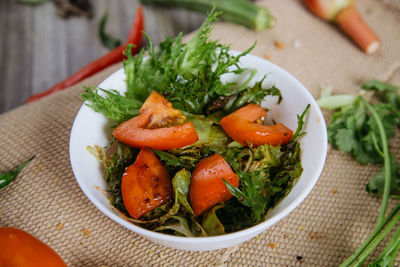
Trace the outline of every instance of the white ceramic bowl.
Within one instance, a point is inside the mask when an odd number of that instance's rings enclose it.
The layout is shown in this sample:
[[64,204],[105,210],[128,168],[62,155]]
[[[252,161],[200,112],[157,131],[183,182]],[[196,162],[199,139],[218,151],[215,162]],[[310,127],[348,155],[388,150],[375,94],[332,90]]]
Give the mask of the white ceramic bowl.
[[[269,105],[269,116],[273,117],[275,121],[283,123],[293,130],[297,127],[297,115],[302,113],[308,103],[311,107],[305,128],[306,135],[301,138],[303,173],[289,194],[273,209],[268,212],[265,221],[250,228],[233,233],[212,237],[179,237],[151,231],[126,221],[111,209],[109,202],[102,192],[107,190],[107,186],[103,178],[103,173],[100,164],[94,156],[88,153],[85,147],[95,145],[104,146],[109,143],[111,136],[110,126],[112,123],[101,114],[95,112],[84,104],[80,108],[73,125],[70,138],[70,159],[72,168],[78,183],[82,190],[88,198],[100,211],[113,220],[140,235],[159,244],[178,249],[199,251],[220,249],[232,246],[248,240],[267,229],[287,215],[297,206],[301,203],[310,192],[320,176],[325,161],[327,150],[327,136],[326,127],[323,116],[314,98],[302,84],[286,71],[268,61],[252,55],[243,56],[240,63],[244,67],[256,69],[257,71],[254,81],[260,80],[264,75],[268,74],[265,83],[275,83],[282,93],[283,99],[280,105]],[[126,90],[124,70],[120,69],[114,73],[101,83],[99,87],[106,89]],[[231,79],[231,76],[226,76],[225,79]],[[238,54],[234,50],[232,54]]]

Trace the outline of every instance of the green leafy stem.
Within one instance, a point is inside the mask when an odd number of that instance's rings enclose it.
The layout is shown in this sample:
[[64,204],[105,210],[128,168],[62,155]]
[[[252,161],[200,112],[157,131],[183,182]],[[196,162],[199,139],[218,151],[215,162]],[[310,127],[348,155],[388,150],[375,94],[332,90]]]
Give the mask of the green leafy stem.
[[[324,96],[317,102],[322,108],[341,110],[332,115],[331,123],[328,127],[329,140],[335,147],[344,152],[351,152],[357,161],[363,164],[383,162],[383,169],[371,179],[366,188],[368,192],[383,194],[381,206],[375,227],[372,232],[356,251],[339,266],[361,266],[366,260],[370,254],[391,231],[400,220],[400,202],[386,216],[390,194],[399,195],[399,166],[389,151],[388,139],[395,136],[395,127],[400,125],[400,100],[397,87],[377,80],[371,80],[361,86],[365,90],[373,91],[382,103],[373,105],[361,96],[349,95]],[[372,262],[369,266],[392,266],[400,246],[400,227],[398,227],[382,254]]]
[[[387,217],[385,217],[391,188],[391,160],[388,147],[388,141],[382,121],[380,117],[372,105],[367,102],[363,97],[361,99],[373,117],[377,124],[382,144],[382,149],[378,148],[376,141],[374,143],[379,153],[384,159],[384,173],[385,177],[383,197],[380,211],[377,223],[372,233],[356,251],[344,262],[340,265],[341,267],[350,266],[361,266],[368,256],[395,225],[400,219],[400,212],[398,212],[400,208],[400,203],[393,209]],[[400,227],[399,227],[392,239],[391,243],[387,247],[381,257],[373,262],[376,262],[390,251],[390,255],[394,256],[391,260],[394,258],[397,253],[399,246],[398,236],[400,236]]]

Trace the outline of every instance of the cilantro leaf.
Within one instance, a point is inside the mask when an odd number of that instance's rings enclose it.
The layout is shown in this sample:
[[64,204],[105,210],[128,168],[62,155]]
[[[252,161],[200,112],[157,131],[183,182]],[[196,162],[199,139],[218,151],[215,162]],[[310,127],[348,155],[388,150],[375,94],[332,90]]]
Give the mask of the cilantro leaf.
[[[331,116],[330,124],[327,126],[328,134],[328,140],[333,146],[341,151],[351,153],[357,162],[364,164],[369,163],[375,163],[382,162],[383,158],[376,154],[376,146],[381,147],[382,145],[381,140],[375,137],[379,136],[379,128],[376,121],[369,113],[364,103],[364,99],[359,95],[356,99],[348,104],[343,106]],[[395,127],[400,125],[400,117],[397,116],[391,104],[385,103],[378,103],[373,106],[381,121],[385,130],[385,133],[388,139],[393,138],[395,133]]]
[[370,80],[363,84],[362,87],[364,90],[373,91],[377,92],[377,94],[383,102],[388,103],[394,107],[394,108],[399,109],[400,107],[400,99],[398,95],[398,87],[394,85],[390,84],[377,80]]
[[339,128],[335,135],[335,143],[339,150],[343,151],[344,152],[351,152],[356,149],[357,149],[357,140],[353,130],[343,128],[340,129]]
[[[369,182],[366,186],[366,188],[367,192],[378,193],[376,194],[382,195],[385,181],[385,175],[384,168],[381,168],[381,170],[373,176]],[[392,195],[400,195],[400,165],[395,159],[393,155],[391,155],[391,181],[390,186],[391,184],[391,189],[390,191]]]

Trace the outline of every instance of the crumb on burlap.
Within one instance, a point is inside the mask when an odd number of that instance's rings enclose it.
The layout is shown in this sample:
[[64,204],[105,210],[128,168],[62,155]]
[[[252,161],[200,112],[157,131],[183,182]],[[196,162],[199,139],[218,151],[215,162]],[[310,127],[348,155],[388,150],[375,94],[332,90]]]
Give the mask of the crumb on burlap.
[[264,56],[265,59],[270,60],[271,58],[271,54],[267,53],[265,53]]
[[309,240],[316,240],[327,239],[329,238],[329,234],[327,234],[319,232],[315,232],[311,231],[309,234]]
[[82,230],[82,231],[85,236],[88,237],[90,236],[91,232],[89,230],[85,229]]
[[333,194],[337,194],[339,191],[336,189],[334,189],[330,192]]
[[319,234],[315,232],[311,231],[309,235],[309,237],[311,240],[315,239],[319,237]]
[[275,47],[280,50],[284,48],[284,44],[281,42],[277,40],[275,40],[274,43]]
[[57,230],[59,230],[63,229],[64,225],[61,223],[60,223],[56,225]]
[[40,164],[36,166],[36,170],[41,171],[43,168],[44,167],[43,164]]
[[276,242],[272,242],[268,244],[268,247],[275,249],[277,246]]

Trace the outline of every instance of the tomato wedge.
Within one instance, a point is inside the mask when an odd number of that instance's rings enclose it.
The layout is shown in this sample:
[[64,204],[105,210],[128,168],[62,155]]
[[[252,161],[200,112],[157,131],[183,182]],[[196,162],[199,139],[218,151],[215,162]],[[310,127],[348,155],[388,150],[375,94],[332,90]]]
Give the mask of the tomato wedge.
[[164,204],[170,198],[171,188],[171,183],[169,175],[166,169],[152,151],[148,148],[142,148],[139,153],[135,162],[126,168],[122,178],[121,189],[123,201],[129,214],[132,218],[137,219],[153,209]]
[[198,162],[193,172],[190,187],[190,200],[194,213],[198,216],[211,207],[218,203],[224,202],[230,199],[232,195],[227,188],[223,181],[223,178],[237,188],[239,184],[239,179],[228,164],[223,157],[216,153]]
[[276,145],[288,143],[293,135],[293,131],[282,124],[276,124],[268,126],[258,123],[257,120],[266,116],[266,111],[261,106],[254,104],[249,104],[224,117],[220,122],[220,124],[227,134],[234,140],[246,146],[250,143],[256,147],[265,144]]
[[171,103],[170,103],[161,95],[155,91],[153,91],[143,105],[139,115],[127,121],[122,123],[115,128],[112,133],[117,140],[130,146],[138,148],[148,147],[159,150],[168,150],[183,147],[194,143],[198,141],[198,136],[196,130],[191,122],[182,124],[186,118],[180,111],[173,108]]
[[165,98],[162,95],[155,91],[153,91],[146,100],[142,106],[140,110],[140,114],[152,114],[151,118],[147,126],[149,128],[158,128],[163,127],[174,124],[182,124],[186,118],[179,110],[173,108],[172,104]]
[[58,254],[46,244],[27,232],[19,229],[6,227],[0,227],[0,266],[17,267],[42,267],[46,266],[59,267],[65,267],[67,266]]

